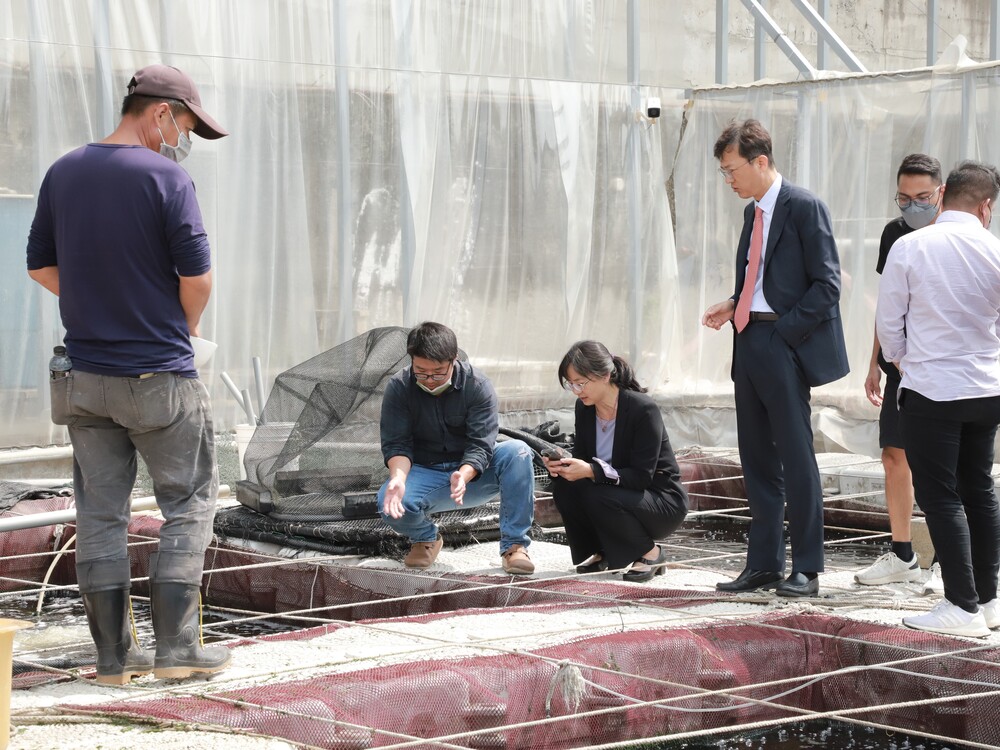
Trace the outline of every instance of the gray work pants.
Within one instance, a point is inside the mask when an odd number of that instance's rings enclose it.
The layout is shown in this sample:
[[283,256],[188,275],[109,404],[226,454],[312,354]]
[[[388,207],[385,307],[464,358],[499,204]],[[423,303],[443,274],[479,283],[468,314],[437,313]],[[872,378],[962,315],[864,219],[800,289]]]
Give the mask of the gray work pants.
[[200,585],[205,551],[210,543],[218,488],[212,416],[207,389],[199,380],[165,372],[139,377],[114,377],[74,371],[51,382],[52,421],[68,426],[74,450],[74,490],[77,515],[77,573],[82,594],[129,587],[130,573],[127,546],[127,528],[139,452],[149,469],[157,503],[164,518],[155,570],[149,574],[158,581]]

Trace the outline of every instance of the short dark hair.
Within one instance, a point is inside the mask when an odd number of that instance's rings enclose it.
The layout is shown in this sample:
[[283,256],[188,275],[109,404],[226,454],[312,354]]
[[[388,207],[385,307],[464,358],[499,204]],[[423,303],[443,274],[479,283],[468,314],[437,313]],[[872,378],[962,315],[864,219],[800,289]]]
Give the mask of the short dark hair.
[[942,182],[942,172],[939,160],[926,154],[918,153],[913,153],[904,157],[897,172],[897,182],[902,175],[924,175],[928,176],[935,182],[939,184]]
[[170,106],[171,112],[175,117],[185,112],[190,112],[189,108],[182,102],[175,99],[138,94],[130,94],[125,96],[122,102],[121,113],[122,117],[129,115],[138,116],[142,114],[151,106],[161,103],[166,103]]
[[622,389],[646,393],[647,389],[640,385],[630,365],[621,357],[613,355],[603,343],[592,340],[583,340],[573,344],[563,358],[559,366],[558,373],[560,384],[565,388],[568,382],[568,370],[571,365],[577,373],[587,378],[594,377],[602,378],[606,375],[610,375],[610,382]]
[[994,166],[976,161],[968,160],[960,163],[950,172],[947,179],[943,201],[945,207],[958,205],[968,207],[973,207],[986,200],[995,201],[1000,191],[1000,175]]
[[771,135],[757,119],[748,119],[741,122],[733,121],[725,128],[714,144],[714,157],[720,161],[724,152],[733,145],[738,145],[738,152],[741,157],[750,161],[762,155],[767,157],[769,165],[773,163]]
[[439,323],[427,321],[420,324],[410,331],[407,338],[407,354],[411,357],[419,357],[437,362],[454,361],[458,356],[458,348],[456,335],[450,328]]

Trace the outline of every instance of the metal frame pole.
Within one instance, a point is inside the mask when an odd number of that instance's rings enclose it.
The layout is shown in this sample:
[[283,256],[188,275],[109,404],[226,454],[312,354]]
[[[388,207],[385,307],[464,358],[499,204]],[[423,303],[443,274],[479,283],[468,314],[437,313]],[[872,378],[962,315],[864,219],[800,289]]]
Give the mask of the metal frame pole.
[[339,301],[338,342],[346,341],[354,335],[353,307],[355,298],[353,273],[352,212],[352,197],[350,127],[350,95],[346,55],[347,45],[346,0],[334,0],[332,13],[336,95],[335,93],[338,145],[337,173],[338,177],[337,192],[338,215],[337,230],[337,253],[340,297]]
[[1000,25],[1000,0],[991,0],[990,29],[990,49],[989,54],[991,60],[997,60],[1000,56]]
[[[626,168],[627,186],[629,260],[628,264],[629,354],[632,362],[638,364],[641,359],[642,321],[642,269],[643,253],[641,231],[641,189],[639,175],[641,167],[641,124],[632,116],[627,138]],[[631,111],[635,113],[641,110],[640,79],[640,51],[639,0],[627,0],[627,38],[628,74]]]
[[[822,70],[827,70],[827,42],[822,34],[817,34],[817,69]],[[828,0],[818,0],[816,12],[825,25],[826,24],[828,13]]]
[[[822,69],[825,65],[825,47],[828,43],[837,55],[852,72],[864,73],[868,72],[866,68],[847,46],[826,22],[824,18],[805,0],[793,0],[793,3],[803,15],[816,30],[818,35],[818,48],[822,50],[824,61],[818,65]],[[825,0],[821,0],[823,4],[825,13]]]
[[715,70],[715,82],[719,85],[725,85],[728,81],[728,55],[729,19],[729,0],[716,0],[716,47]]
[[[743,0],[744,5],[755,16],[755,24],[759,24],[768,34],[787,57],[806,78],[814,80],[817,76],[817,71],[770,16],[765,9],[761,0]],[[756,60],[758,56],[755,50],[755,75],[760,72],[758,78],[763,77],[763,64],[757,72]],[[763,41],[758,33],[756,42],[762,51]],[[761,53],[761,64],[763,56]]]
[[[754,76],[755,80],[760,80],[764,78],[766,74],[766,40],[764,36],[764,25],[760,15],[751,7],[751,11],[754,15]],[[767,0],[754,0],[752,4],[757,6],[761,12],[766,14],[766,4]]]
[[113,88],[113,79],[114,73],[110,57],[110,14],[107,0],[97,0],[93,6],[94,17],[92,30],[94,46],[94,71],[96,94],[95,120],[94,125],[96,132],[92,137],[97,140],[110,134],[115,129],[115,108]]
[[926,60],[927,66],[933,66],[937,57],[937,19],[938,5],[937,0],[927,0],[927,39]]

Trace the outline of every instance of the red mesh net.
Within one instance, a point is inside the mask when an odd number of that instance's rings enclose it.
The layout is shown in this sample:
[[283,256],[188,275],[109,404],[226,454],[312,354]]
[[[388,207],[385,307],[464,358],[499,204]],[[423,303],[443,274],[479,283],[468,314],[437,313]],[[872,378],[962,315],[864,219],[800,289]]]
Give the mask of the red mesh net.
[[[59,540],[68,540],[70,535],[53,525],[0,533],[0,557],[3,561],[3,567],[0,573],[0,592],[16,591],[34,587],[43,580],[52,560],[52,551],[59,544]],[[12,508],[0,514],[0,518],[14,518],[70,508],[74,502],[72,497],[51,497],[34,500],[22,500]]]
[[[598,635],[570,635],[560,645],[462,658],[423,659],[353,670],[332,657],[307,678],[269,673],[246,679],[254,684],[236,688],[220,675],[219,683],[185,683],[185,694],[148,699],[134,690],[120,702],[73,710],[206,725],[273,736],[316,747],[339,748],[382,747],[417,739],[425,747],[444,737],[455,747],[564,748],[781,720],[812,712],[864,710],[851,715],[862,721],[1000,746],[1000,728],[993,719],[1000,708],[1000,652],[992,647],[971,648],[969,642],[824,615],[786,613],[728,620],[707,615],[686,627],[677,624]],[[346,621],[255,639],[254,644],[312,640],[358,623],[392,629],[403,623],[428,623],[450,616],[502,611],[514,633],[521,614],[542,610],[569,618],[575,611],[636,605],[691,612],[717,598],[713,592],[678,591],[571,578],[498,583],[498,576],[432,575],[376,568],[289,561],[215,545],[206,557],[205,602],[214,606],[279,614],[305,610],[303,617]],[[28,534],[0,535],[0,552],[9,558],[31,560],[30,567],[4,568],[5,586],[22,589],[13,579],[39,581],[52,558],[44,554],[54,543],[52,526]],[[133,577],[144,578],[160,521],[141,516],[131,523]],[[72,554],[56,568],[55,583],[74,581]],[[147,588],[139,579],[132,591],[141,596]],[[242,643],[235,646],[235,665],[240,665]]]
[[[877,708],[858,717],[892,726],[995,744],[1000,734],[992,719],[1000,705],[997,696],[975,697],[998,683],[996,649],[983,651],[970,658],[944,653],[955,646],[949,639],[818,615],[788,615],[685,628],[635,631],[587,638],[529,653],[416,662],[234,690],[225,688],[197,697],[179,697],[105,705],[94,712],[167,719],[247,730],[324,748],[355,748],[390,745],[414,738],[449,738],[448,743],[462,747],[565,748],[777,720],[805,711],[840,711],[956,694],[955,684],[926,679],[930,675],[987,683],[958,702],[929,709],[919,706]],[[853,665],[870,666],[906,658],[905,674],[871,670],[829,677],[794,691],[807,677]],[[577,665],[584,680],[582,694],[566,689],[562,677],[569,664]],[[914,655],[943,652],[939,657],[912,662]],[[659,706],[634,706],[633,702],[661,702]],[[316,629],[299,636],[315,637]]]

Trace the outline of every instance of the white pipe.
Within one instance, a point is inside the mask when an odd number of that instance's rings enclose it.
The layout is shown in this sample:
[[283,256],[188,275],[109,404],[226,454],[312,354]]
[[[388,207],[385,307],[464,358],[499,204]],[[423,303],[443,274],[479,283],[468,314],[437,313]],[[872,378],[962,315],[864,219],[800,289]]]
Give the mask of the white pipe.
[[264,420],[263,413],[266,401],[264,383],[262,372],[261,358],[255,355],[252,359],[252,364],[258,405],[259,423],[264,424]]
[[[74,522],[76,518],[76,507],[61,510],[18,516],[12,516],[0,519],[0,533],[30,528],[34,528]],[[138,498],[132,501],[131,509],[132,513],[153,510],[157,510],[156,497],[149,496]],[[229,485],[219,485],[219,498],[228,497],[230,492]]]
[[71,446],[51,446],[53,447],[19,449],[0,452],[0,465],[7,465],[28,462],[55,460],[72,458],[73,452]]
[[222,372],[220,376],[224,383],[238,403],[242,406],[244,405],[242,396],[239,389],[231,378],[226,372]]
[[242,397],[244,404],[244,408],[248,419],[248,423],[255,426],[257,423],[256,416],[254,412],[249,390],[247,389],[241,389]]

